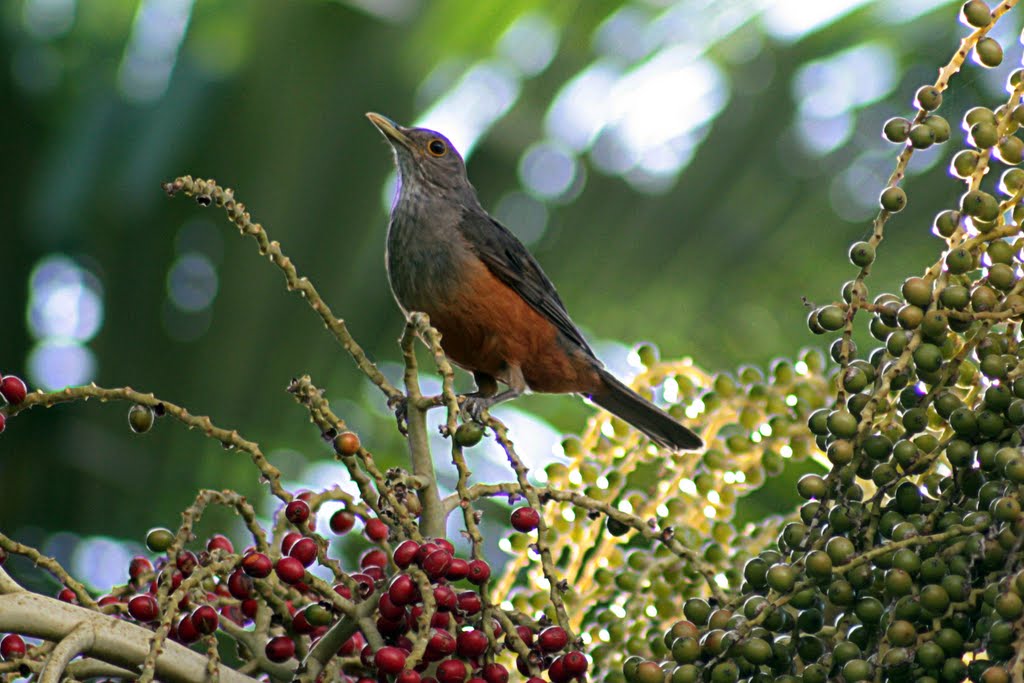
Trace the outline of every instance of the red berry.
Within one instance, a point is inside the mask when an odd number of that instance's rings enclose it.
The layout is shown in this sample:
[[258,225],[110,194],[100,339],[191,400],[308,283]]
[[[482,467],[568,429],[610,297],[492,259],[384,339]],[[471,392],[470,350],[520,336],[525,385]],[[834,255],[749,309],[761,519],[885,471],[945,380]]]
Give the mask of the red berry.
[[343,534],[349,531],[353,528],[355,520],[355,516],[351,513],[343,509],[339,509],[330,517],[329,525],[332,531],[337,534]]
[[97,602],[98,606],[103,607],[107,605],[115,604],[120,602],[119,598],[114,595],[103,595]]
[[313,538],[301,538],[292,545],[288,552],[289,556],[300,561],[304,567],[308,567],[313,564],[317,557],[317,545]]
[[141,556],[137,556],[132,558],[129,564],[129,575],[132,580],[136,580],[143,575],[153,572],[153,566],[148,558]]
[[564,648],[568,643],[569,638],[567,633],[561,626],[549,626],[540,632],[538,638],[538,643],[542,651],[550,653],[556,652]]
[[431,627],[443,629],[447,629],[450,622],[450,614],[446,612],[436,611],[433,615],[430,623]]
[[435,587],[433,591],[438,610],[445,611],[451,611],[457,608],[457,598],[455,592],[447,585],[442,584]]
[[190,576],[198,565],[198,559],[194,553],[186,550],[178,551],[175,562],[177,568],[185,577]]
[[421,566],[426,556],[440,548],[436,543],[429,541],[422,544],[416,554],[414,560],[417,565]]
[[482,678],[488,683],[508,683],[509,679],[509,672],[503,665],[496,663],[490,663],[485,666],[482,673]]
[[206,545],[207,551],[211,553],[218,549],[230,554],[234,552],[233,544],[231,542],[226,536],[220,534],[216,534],[211,536]]
[[453,659],[449,659],[442,662],[437,666],[436,675],[439,683],[464,683],[468,672],[465,663],[460,660]]
[[419,596],[419,591],[414,581],[407,574],[398,574],[391,582],[388,589],[388,594],[392,602],[398,606],[403,606],[411,604],[417,600]]
[[70,603],[77,604],[77,597],[75,593],[69,588],[64,587],[57,593],[57,598],[62,601]]
[[258,611],[259,603],[256,599],[248,598],[241,601],[241,611],[248,619],[254,619]]
[[399,673],[404,669],[406,660],[406,653],[398,647],[385,646],[379,649],[374,655],[374,663],[379,672],[391,675]]
[[534,639],[534,633],[529,627],[522,625],[516,626],[516,632],[521,641],[528,647],[532,646]]
[[432,632],[427,644],[427,651],[432,655],[431,659],[438,659],[453,654],[456,650],[457,645],[456,638],[447,631],[435,628]]
[[421,566],[432,582],[444,577],[450,567],[453,557],[447,550],[441,549],[437,549],[425,557]]
[[560,656],[553,660],[548,669],[548,676],[553,683],[567,683],[571,680],[572,676],[565,671],[564,662],[564,658]]
[[457,639],[457,651],[460,657],[467,658],[476,658],[482,656],[487,650],[489,642],[485,632],[475,629],[459,632]]
[[469,564],[465,559],[455,557],[452,561],[447,573],[446,578],[450,581],[458,581],[467,577],[469,572]]
[[185,615],[179,622],[177,627],[178,639],[183,644],[188,644],[196,642],[202,636],[193,622],[190,615]]
[[285,508],[285,515],[289,522],[296,525],[300,525],[306,521],[310,515],[310,507],[306,501],[299,499],[295,499],[288,503]]
[[271,561],[266,555],[256,552],[250,552],[244,556],[241,565],[244,572],[249,576],[255,578],[263,578],[268,577],[273,568]]
[[458,594],[457,599],[458,609],[467,615],[472,615],[480,612],[482,608],[482,601],[480,595],[474,591],[465,591]]
[[395,683],[421,683],[422,679],[420,673],[414,670],[403,670],[395,679]]
[[0,433],[1,433],[5,430],[6,422],[6,416],[2,413],[0,413]]
[[26,645],[22,637],[16,634],[9,634],[0,641],[0,656],[6,661],[22,657],[26,654]]
[[347,456],[351,456],[358,453],[361,446],[359,437],[352,432],[347,431],[338,434],[333,441],[333,445],[335,449],[340,455]]
[[433,538],[433,543],[437,545],[441,548],[445,550],[450,554],[454,556],[455,554],[455,547],[451,542],[444,538]]
[[368,539],[375,542],[380,542],[386,540],[389,532],[389,528],[384,522],[377,518],[374,518],[367,521],[364,532]]
[[155,620],[159,614],[159,608],[157,600],[151,594],[140,594],[131,598],[128,603],[128,613],[135,619],[142,622],[150,622]]
[[354,573],[349,577],[356,582],[360,597],[365,598],[374,593],[375,589],[375,581],[372,577],[365,573]]
[[305,572],[305,568],[302,562],[297,558],[288,556],[280,558],[275,565],[275,572],[282,581],[288,584],[295,584],[303,579]]
[[19,378],[12,375],[4,376],[0,382],[0,393],[9,404],[16,405],[25,400],[27,393],[27,388],[24,382]]
[[387,557],[385,551],[378,549],[372,549],[364,554],[360,561],[360,567],[365,570],[370,567],[384,568],[387,564]]
[[383,581],[385,577],[384,570],[380,567],[371,565],[364,569],[363,573],[371,578],[374,582]]
[[304,611],[300,611],[295,613],[292,619],[292,631],[300,635],[306,635],[311,633],[315,628],[308,620]]
[[482,560],[474,559],[469,564],[468,580],[477,585],[481,585],[487,582],[491,574],[491,569],[488,563]]
[[396,636],[406,632],[409,627],[405,620],[401,620],[395,621],[387,619],[383,617],[379,617],[376,621],[377,629],[381,634],[387,638],[392,639]]
[[293,657],[295,652],[295,644],[293,640],[286,636],[277,636],[270,639],[265,646],[265,654],[270,661],[278,663],[284,662]]
[[292,546],[298,541],[303,538],[303,535],[293,531],[286,534],[281,541],[281,552],[287,555]]
[[527,506],[515,509],[511,514],[511,525],[518,531],[525,533],[531,532],[538,528],[540,517],[539,513],[536,509]]
[[208,635],[216,631],[219,625],[219,618],[216,610],[209,605],[200,605],[191,615],[192,623],[201,634]]
[[588,666],[588,662],[585,656],[580,651],[571,651],[562,657],[563,666],[567,674],[573,677],[579,677],[586,673]]
[[244,600],[250,597],[252,593],[253,585],[252,579],[241,570],[235,570],[229,577],[227,583],[228,590],[231,596],[240,600]]
[[383,592],[378,600],[378,610],[381,616],[389,620],[396,621],[404,618],[407,613],[405,607],[397,605],[392,601],[388,592]]
[[399,568],[404,569],[411,565],[415,558],[420,546],[417,542],[410,540],[406,540],[397,546],[393,553],[393,559],[395,563]]

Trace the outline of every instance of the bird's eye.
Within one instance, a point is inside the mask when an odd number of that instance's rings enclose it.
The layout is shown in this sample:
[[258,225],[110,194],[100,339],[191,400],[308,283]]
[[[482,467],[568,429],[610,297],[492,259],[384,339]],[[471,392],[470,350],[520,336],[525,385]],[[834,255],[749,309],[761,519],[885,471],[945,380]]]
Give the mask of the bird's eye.
[[434,157],[440,157],[447,153],[447,146],[441,139],[433,139],[428,145],[428,150]]

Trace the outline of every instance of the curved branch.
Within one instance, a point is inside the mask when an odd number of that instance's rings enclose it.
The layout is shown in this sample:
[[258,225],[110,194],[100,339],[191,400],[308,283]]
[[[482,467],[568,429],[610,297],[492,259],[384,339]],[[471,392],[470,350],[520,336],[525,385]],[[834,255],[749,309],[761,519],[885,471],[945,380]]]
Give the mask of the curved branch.
[[[48,597],[24,591],[0,596],[0,630],[53,641],[62,640],[81,624],[89,623],[95,634],[95,642],[83,648],[81,653],[116,666],[138,671],[147,656],[153,632],[140,626]],[[167,641],[156,660],[156,671],[158,679],[174,683],[193,683],[206,677],[207,658],[182,645]],[[256,683],[256,679],[244,675],[221,664],[219,671],[221,683]]]
[[76,656],[84,652],[95,644],[96,638],[95,624],[85,621],[73,628],[67,636],[62,639],[51,652],[44,665],[39,679],[39,683],[58,683],[71,660]]

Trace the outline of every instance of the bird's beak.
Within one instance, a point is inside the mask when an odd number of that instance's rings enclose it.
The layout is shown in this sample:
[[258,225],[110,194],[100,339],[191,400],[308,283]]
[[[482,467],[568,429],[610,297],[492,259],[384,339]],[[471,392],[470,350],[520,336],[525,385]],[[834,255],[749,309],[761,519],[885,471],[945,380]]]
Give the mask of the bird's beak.
[[374,112],[370,112],[365,115],[371,122],[393,145],[396,143],[406,148],[411,148],[411,141],[408,136],[404,133],[402,127],[390,119]]

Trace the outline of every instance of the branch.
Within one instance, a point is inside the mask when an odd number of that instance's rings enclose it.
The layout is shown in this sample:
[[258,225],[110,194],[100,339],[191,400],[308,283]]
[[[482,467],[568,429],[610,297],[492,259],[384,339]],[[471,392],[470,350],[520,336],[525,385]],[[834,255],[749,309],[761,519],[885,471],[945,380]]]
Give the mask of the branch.
[[88,622],[82,622],[73,628],[67,636],[62,639],[51,652],[44,665],[38,683],[59,683],[61,678],[71,659],[92,647],[96,641],[95,625]]
[[[87,623],[91,625],[95,636],[95,642],[81,649],[81,653],[110,664],[138,672],[148,653],[153,631],[129,622],[95,612],[86,608],[25,591],[0,596],[0,631],[11,632],[52,641],[61,641],[80,625]],[[207,658],[177,643],[167,641],[155,661],[157,678],[170,683],[193,683],[206,677]],[[256,683],[256,680],[222,665],[219,670],[221,683]]]
[[172,197],[182,191],[187,196],[195,196],[201,207],[213,204],[224,209],[229,220],[235,224],[242,235],[250,235],[258,244],[260,254],[267,256],[283,272],[289,290],[297,290],[321,318],[329,331],[354,360],[358,368],[390,399],[401,397],[402,393],[389,382],[380,371],[368,358],[362,348],[351,335],[342,319],[336,317],[320,296],[313,284],[305,277],[299,277],[291,259],[282,254],[279,242],[269,240],[267,233],[261,224],[252,222],[244,204],[235,200],[232,188],[221,188],[214,180],[194,179],[190,176],[183,176],[162,185],[166,193]]
[[354,615],[345,615],[336,623],[314,644],[296,672],[299,682],[308,683],[316,680],[326,665],[338,652],[341,647],[358,629],[360,619],[367,617],[375,611],[376,603],[372,600],[366,600],[357,606]]

